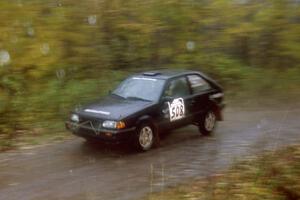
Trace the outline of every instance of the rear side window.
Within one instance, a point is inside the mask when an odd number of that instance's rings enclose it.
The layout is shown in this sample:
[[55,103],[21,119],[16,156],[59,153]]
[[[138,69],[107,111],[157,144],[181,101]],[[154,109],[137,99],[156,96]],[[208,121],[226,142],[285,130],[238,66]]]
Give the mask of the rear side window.
[[203,91],[205,91],[211,89],[211,87],[208,82],[198,75],[189,75],[188,78],[189,81],[192,89],[193,94],[194,93],[199,93]]
[[172,97],[175,98],[182,97],[190,95],[190,92],[189,87],[187,81],[185,77],[181,77],[176,79],[175,79],[170,82],[164,93],[164,96]]

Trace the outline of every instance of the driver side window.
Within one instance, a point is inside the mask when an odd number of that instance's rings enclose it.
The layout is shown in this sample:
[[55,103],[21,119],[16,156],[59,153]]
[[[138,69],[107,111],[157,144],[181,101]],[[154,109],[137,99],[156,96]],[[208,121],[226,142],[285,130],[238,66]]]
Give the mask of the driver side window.
[[177,98],[186,96],[190,95],[190,90],[187,81],[185,77],[179,77],[181,78],[177,78],[169,82],[169,83],[164,93],[164,96],[167,97]]

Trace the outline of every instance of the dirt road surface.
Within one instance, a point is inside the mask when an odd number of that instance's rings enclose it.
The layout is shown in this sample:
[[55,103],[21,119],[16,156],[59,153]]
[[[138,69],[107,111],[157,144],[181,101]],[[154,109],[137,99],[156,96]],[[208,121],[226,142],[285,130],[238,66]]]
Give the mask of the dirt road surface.
[[119,146],[99,144],[90,144],[77,137],[73,139],[56,144],[26,150],[9,152],[0,154],[0,200],[13,200],[70,199],[74,200],[78,199],[101,199],[105,200],[116,199],[126,200],[131,199],[138,199],[147,194],[157,191],[161,191],[172,185],[186,181],[192,178],[201,178],[226,169],[234,160],[260,153],[268,149],[274,149],[300,141],[300,109],[287,107],[264,109],[227,108],[225,112],[225,120],[219,123],[215,133],[210,136],[201,136],[196,128],[191,126],[174,131],[163,138],[161,147],[145,153],[137,153],[123,145]]

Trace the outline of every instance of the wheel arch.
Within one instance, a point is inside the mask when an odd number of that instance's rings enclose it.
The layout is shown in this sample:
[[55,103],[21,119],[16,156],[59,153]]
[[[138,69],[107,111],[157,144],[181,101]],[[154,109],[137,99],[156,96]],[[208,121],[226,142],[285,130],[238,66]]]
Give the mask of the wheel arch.
[[[140,117],[139,117],[136,122],[136,127],[140,127],[143,123],[147,123],[151,125],[154,131],[155,136],[155,140],[154,145],[156,146],[160,146],[159,127],[158,129],[158,127],[154,121],[154,119],[149,115],[144,115]],[[137,129],[138,131],[138,128]]]
[[155,130],[156,131],[157,131],[157,127],[154,122],[153,118],[149,115],[144,115],[140,117],[136,120],[136,125],[138,128],[141,124],[146,123],[148,123],[152,125]]
[[223,119],[222,112],[221,112],[222,110],[218,104],[218,103],[212,100],[211,101],[211,105],[209,106],[209,110],[212,110],[215,114],[218,121],[222,121]]

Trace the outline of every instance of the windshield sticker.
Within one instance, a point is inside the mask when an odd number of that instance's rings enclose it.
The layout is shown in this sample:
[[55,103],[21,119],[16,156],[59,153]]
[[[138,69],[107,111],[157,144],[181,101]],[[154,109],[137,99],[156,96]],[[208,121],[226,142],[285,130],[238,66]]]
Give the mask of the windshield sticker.
[[133,77],[133,79],[138,80],[145,80],[156,81],[158,80],[150,78],[138,77]]
[[103,111],[90,109],[85,109],[84,111],[86,112],[95,113],[99,114],[110,115],[110,112]]
[[169,107],[170,121],[173,121],[178,120],[184,117],[185,115],[185,107],[183,98],[177,98],[172,101],[172,103],[168,102],[167,102]]

